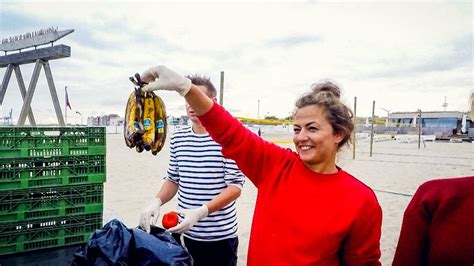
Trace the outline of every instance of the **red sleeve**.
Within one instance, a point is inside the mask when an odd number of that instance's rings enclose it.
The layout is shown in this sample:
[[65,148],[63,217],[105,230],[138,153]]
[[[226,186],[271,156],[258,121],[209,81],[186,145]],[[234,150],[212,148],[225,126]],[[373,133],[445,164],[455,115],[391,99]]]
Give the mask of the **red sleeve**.
[[427,254],[428,256],[427,248],[429,247],[428,242],[429,237],[428,233],[430,222],[429,213],[425,199],[427,199],[424,190],[423,192],[424,184],[417,191],[405,211],[400,235],[393,262],[393,266],[401,265],[427,265],[428,259]]
[[372,194],[365,203],[360,211],[359,211],[356,219],[351,227],[350,231],[342,246],[342,265],[372,265],[377,266],[381,265],[380,260],[381,253],[380,250],[381,226],[382,220],[382,210],[375,197],[376,196]]
[[259,137],[241,124],[242,123],[232,116],[220,106],[214,102],[213,108],[205,114],[198,118],[214,140],[222,146],[223,155],[231,159],[235,160],[241,171],[258,187],[262,177],[266,176],[270,176],[270,172],[274,166],[279,164],[290,152],[278,146],[268,142]]

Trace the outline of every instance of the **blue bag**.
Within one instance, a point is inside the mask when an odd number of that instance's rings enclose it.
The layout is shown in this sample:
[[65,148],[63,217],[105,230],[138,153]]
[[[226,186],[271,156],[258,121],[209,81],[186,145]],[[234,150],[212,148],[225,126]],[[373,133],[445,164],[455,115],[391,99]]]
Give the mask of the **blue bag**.
[[95,231],[89,240],[86,246],[80,251],[74,254],[74,258],[73,265],[162,265],[185,266],[194,264],[192,258],[185,248],[179,244],[171,234],[162,229],[157,227],[153,227],[150,234],[140,229],[136,228],[129,229],[123,223],[114,218],[100,229]]

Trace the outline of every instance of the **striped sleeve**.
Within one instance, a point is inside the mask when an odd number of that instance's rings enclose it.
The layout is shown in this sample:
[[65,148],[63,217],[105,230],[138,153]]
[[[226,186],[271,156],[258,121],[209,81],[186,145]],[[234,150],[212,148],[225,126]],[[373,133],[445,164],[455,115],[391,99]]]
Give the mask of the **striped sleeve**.
[[242,172],[241,172],[237,166],[236,162],[232,159],[224,158],[224,166],[225,174],[224,179],[226,184],[235,186],[241,189],[243,188],[243,185],[245,181],[245,177]]
[[170,142],[170,157],[169,164],[167,172],[167,176],[164,178],[171,181],[177,184],[179,183],[179,169],[178,164],[175,147],[175,135],[173,135]]

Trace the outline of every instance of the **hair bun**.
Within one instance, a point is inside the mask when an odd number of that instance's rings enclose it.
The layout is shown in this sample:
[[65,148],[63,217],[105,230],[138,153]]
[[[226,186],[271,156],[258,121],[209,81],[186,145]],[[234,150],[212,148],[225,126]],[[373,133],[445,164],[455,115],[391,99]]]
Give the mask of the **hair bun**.
[[318,94],[316,93],[326,92],[330,93],[332,96],[339,99],[340,97],[340,90],[339,86],[329,81],[326,82],[313,84],[312,87],[312,89],[313,93]]

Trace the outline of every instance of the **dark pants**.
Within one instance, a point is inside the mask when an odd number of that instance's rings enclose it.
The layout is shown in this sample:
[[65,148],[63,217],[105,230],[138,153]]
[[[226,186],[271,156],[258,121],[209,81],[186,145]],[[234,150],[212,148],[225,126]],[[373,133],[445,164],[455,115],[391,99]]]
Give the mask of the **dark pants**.
[[194,266],[233,266],[237,265],[237,259],[238,237],[216,241],[199,241],[193,240],[183,236],[185,246],[192,257],[194,261]]

